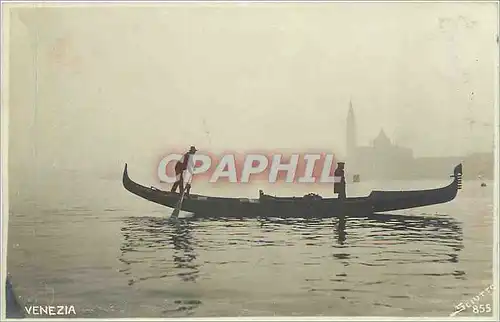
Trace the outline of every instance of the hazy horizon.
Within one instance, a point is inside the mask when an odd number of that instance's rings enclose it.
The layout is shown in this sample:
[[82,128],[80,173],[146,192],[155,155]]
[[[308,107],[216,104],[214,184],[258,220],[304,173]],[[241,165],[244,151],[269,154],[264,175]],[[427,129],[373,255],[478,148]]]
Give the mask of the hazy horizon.
[[358,130],[358,145],[368,146],[382,128],[395,144],[412,148],[415,156],[456,156],[493,150],[495,106],[498,73],[497,6],[492,3],[186,3],[128,6],[118,5],[70,6],[33,9],[6,4],[10,8],[9,121],[9,160],[11,167],[111,170],[123,162],[146,164],[157,161],[172,148],[196,146],[200,149],[281,150],[329,149],[334,153],[345,154],[345,133],[347,112],[352,99]]

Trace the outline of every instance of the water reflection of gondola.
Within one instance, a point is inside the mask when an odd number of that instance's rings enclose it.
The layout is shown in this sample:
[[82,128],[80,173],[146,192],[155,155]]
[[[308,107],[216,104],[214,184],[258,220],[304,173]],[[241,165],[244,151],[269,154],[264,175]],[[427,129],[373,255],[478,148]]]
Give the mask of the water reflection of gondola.
[[343,245],[346,240],[346,223],[345,216],[340,216],[336,219],[338,219],[337,227],[336,231],[337,235],[337,240],[340,245]]
[[[334,226],[333,233],[335,240],[333,257],[341,261],[345,266],[349,266],[350,255],[349,246],[377,249],[381,257],[380,261],[385,260],[400,263],[423,263],[427,262],[458,263],[459,259],[458,255],[462,248],[463,234],[461,224],[451,217],[437,216],[417,216],[386,214],[379,214],[368,217],[358,216],[339,216],[334,219]],[[300,227],[310,232],[332,223],[325,220],[273,220],[269,219],[265,221]],[[464,271],[456,271],[452,273],[457,278],[463,278]],[[369,265],[382,265],[379,263],[370,263]]]
[[[352,218],[340,217],[336,226],[338,244],[343,246],[346,241],[346,221],[350,221],[349,228],[356,232],[358,236],[353,236],[348,242],[355,244],[369,243],[373,247],[378,247],[380,254],[379,263],[372,263],[368,266],[382,266],[381,261],[392,261],[399,264],[418,263],[459,263],[459,253],[463,247],[463,234],[461,224],[452,218],[448,217],[414,216],[381,214],[374,217],[366,218]],[[448,273],[459,279],[464,279],[465,271],[455,270]],[[342,257],[337,259],[348,259],[345,247],[342,247]]]
[[[368,217],[360,216],[338,216],[334,218],[334,234],[339,245],[342,245],[348,241],[347,237],[346,226],[353,230],[368,229],[376,229],[380,232],[385,231],[384,236],[388,239],[401,239],[401,241],[430,241],[441,242],[457,251],[463,248],[462,243],[462,231],[461,224],[451,217],[439,216],[418,216],[387,214],[373,214]],[[306,226],[312,230],[314,226],[323,227],[329,224],[329,220],[317,219],[273,219],[267,218],[261,220],[261,224],[268,222],[277,223],[285,225]],[[374,235],[371,237],[378,237]]]
[[431,242],[440,244],[458,252],[463,248],[463,233],[461,223],[450,217],[418,216],[390,215],[379,215],[369,220],[358,220],[357,227],[365,228],[383,227],[388,236],[397,236],[399,241],[404,243],[423,242]]
[[177,274],[185,281],[196,281],[199,271],[199,266],[192,263],[196,258],[196,254],[191,243],[192,240],[190,222],[177,221],[174,225],[174,231],[171,235],[171,240],[175,250],[173,257],[177,269],[186,269],[189,271]]
[[[124,225],[121,230],[124,238],[119,259],[125,266],[120,271],[129,277],[129,285],[137,285],[153,292],[161,292],[163,295],[158,305],[162,307],[162,314],[171,317],[183,317],[192,315],[202,303],[196,294],[190,292],[192,284],[196,282],[200,271],[200,266],[197,262],[197,255],[193,245],[192,227],[195,223],[180,220],[173,225],[165,218],[151,217],[129,217],[124,219]],[[184,288],[182,295],[175,293]],[[175,282],[181,279],[181,285]],[[174,287],[172,287],[172,283],[176,283]]]
[[[332,243],[332,256],[346,267],[354,263],[370,266],[380,266],[392,263],[398,264],[419,263],[459,263],[459,253],[462,248],[462,228],[460,223],[450,217],[436,216],[416,216],[381,214],[367,218],[351,216],[335,217],[332,228],[332,221],[328,219],[283,219],[260,218],[259,234],[252,228],[254,220],[234,220],[226,219],[208,220],[192,218],[180,222],[176,225],[169,225],[167,220],[160,218],[127,218],[122,230],[125,240],[122,246],[122,255],[120,260],[129,267],[123,270],[126,275],[136,275],[130,280],[133,284],[143,280],[173,276],[187,282],[195,282],[199,274],[195,248],[206,249],[205,245],[192,236],[193,228],[200,231],[218,229],[218,234],[224,235],[228,243],[254,243],[259,246],[263,244],[269,245],[292,246],[297,245],[299,240],[305,241],[305,246],[323,246],[330,239]],[[234,231],[243,228],[248,236],[256,236],[243,239],[239,236],[233,236]],[[451,274],[458,278],[463,278],[463,271],[454,271],[457,267],[453,265]],[[284,232],[290,237],[280,238],[273,237],[274,231]],[[228,247],[219,240],[209,247]],[[149,276],[137,276],[145,273],[154,272]],[[217,222],[225,223],[220,226]]]
[[[150,266],[146,273],[154,272],[150,276],[133,277],[129,280],[129,284],[150,279],[158,279],[174,275],[178,276],[182,281],[189,282],[195,282],[199,274],[199,266],[196,262],[196,253],[192,245],[191,227],[192,223],[188,221],[179,221],[174,225],[170,225],[164,218],[150,217],[129,217],[124,220],[124,226],[122,229],[124,240],[121,250],[122,254],[119,260],[128,266],[122,270],[126,275],[141,274],[139,270],[132,272],[134,264],[140,265],[150,262]],[[150,252],[154,252],[154,256],[150,256]]]

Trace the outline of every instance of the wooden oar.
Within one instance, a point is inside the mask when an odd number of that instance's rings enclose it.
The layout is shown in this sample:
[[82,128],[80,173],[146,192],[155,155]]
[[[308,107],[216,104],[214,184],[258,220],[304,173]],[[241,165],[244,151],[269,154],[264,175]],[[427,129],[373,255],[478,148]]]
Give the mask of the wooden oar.
[[170,219],[177,219],[179,215],[181,209],[185,194],[186,188],[187,190],[188,185],[190,185],[192,180],[192,175],[189,181],[183,188],[180,199],[171,215]]

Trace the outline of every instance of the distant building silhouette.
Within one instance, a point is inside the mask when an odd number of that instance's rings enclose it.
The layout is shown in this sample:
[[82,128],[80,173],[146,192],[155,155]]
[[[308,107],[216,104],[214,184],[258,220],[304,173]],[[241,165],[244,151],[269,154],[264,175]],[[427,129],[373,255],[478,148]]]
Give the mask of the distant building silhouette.
[[412,149],[393,144],[382,128],[378,135],[372,142],[371,146],[358,146],[356,121],[352,101],[350,101],[346,123],[346,134],[347,172],[351,177],[355,174],[359,174],[362,180],[394,180],[417,179],[442,179],[445,174],[451,171],[452,167],[461,162],[464,164],[464,179],[475,179],[479,176],[485,179],[493,179],[494,159],[493,152],[489,153],[477,153],[465,156],[451,157],[430,157],[414,158]]
[[360,174],[361,178],[374,179],[392,179],[398,178],[400,179],[409,178],[408,170],[400,166],[404,164],[410,164],[413,160],[413,153],[411,149],[394,145],[386,134],[382,128],[378,135],[372,142],[372,146],[357,146],[356,138],[357,132],[354,112],[351,101],[347,118],[347,145],[346,149],[348,165],[351,173]]

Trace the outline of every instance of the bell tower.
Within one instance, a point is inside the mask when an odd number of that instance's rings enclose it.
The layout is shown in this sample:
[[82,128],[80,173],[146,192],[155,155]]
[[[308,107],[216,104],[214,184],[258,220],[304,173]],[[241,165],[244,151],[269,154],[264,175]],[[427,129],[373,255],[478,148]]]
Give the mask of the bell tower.
[[352,101],[349,102],[349,107],[346,125],[347,123],[346,130],[346,157],[351,160],[355,157],[355,153],[357,144],[356,129],[355,117],[353,108],[352,103]]

